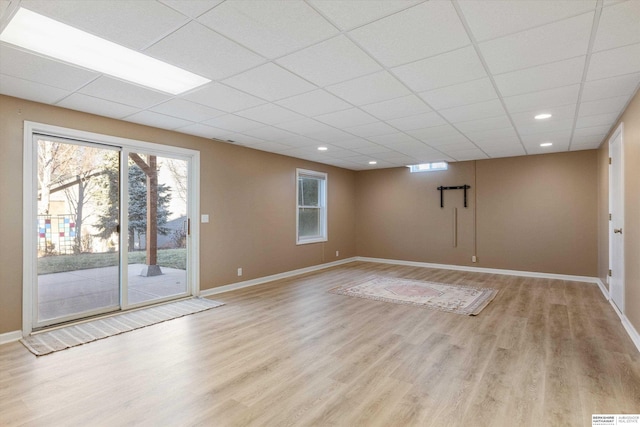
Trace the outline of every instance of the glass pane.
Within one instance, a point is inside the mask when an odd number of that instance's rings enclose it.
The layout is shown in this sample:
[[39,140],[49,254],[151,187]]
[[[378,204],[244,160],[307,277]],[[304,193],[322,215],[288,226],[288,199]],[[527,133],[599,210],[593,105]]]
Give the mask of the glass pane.
[[187,200],[188,186],[187,173],[188,161],[136,153],[129,153],[128,190],[128,265],[128,303],[135,304],[187,293]]
[[314,178],[301,177],[299,180],[299,206],[319,206],[319,196],[320,180]]
[[299,208],[299,223],[298,221],[299,236],[300,238],[307,237],[314,237],[320,235],[320,209],[314,208]]
[[90,314],[119,308],[119,239],[117,231],[119,215],[119,152],[114,150],[43,139],[37,139],[37,178],[38,182],[37,207],[37,265],[38,273],[37,290],[38,302],[37,323],[50,324]]

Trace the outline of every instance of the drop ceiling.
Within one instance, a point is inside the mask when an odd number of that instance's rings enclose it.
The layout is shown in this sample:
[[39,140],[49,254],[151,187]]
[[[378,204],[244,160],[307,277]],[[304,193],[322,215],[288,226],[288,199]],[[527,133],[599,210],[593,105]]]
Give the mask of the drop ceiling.
[[[211,79],[211,83],[175,97],[22,50],[4,43],[0,44],[0,93],[39,102],[212,139],[355,170],[393,167],[440,160],[460,161],[598,148],[640,84],[640,1],[590,0],[376,0],[224,0],[91,0],[0,0],[1,30],[20,6]],[[549,120],[533,120],[538,113],[552,113]],[[552,147],[540,147],[542,142],[553,142]],[[320,153],[319,145],[329,149]]]

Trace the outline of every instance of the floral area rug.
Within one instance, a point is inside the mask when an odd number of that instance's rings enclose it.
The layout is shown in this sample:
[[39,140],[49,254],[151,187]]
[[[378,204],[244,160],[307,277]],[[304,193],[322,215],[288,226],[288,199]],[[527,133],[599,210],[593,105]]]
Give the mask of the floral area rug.
[[478,288],[440,283],[388,277],[375,276],[363,283],[343,286],[331,289],[329,292],[337,294],[400,304],[406,304],[466,315],[478,315],[494,298],[499,290],[491,288]]

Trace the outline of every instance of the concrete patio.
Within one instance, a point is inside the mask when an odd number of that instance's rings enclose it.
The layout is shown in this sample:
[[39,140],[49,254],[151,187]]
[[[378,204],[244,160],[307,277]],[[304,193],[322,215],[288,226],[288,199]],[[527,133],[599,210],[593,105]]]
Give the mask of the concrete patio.
[[[39,317],[41,321],[109,307],[116,309],[119,305],[119,270],[117,266],[39,275],[38,280]],[[150,301],[184,293],[187,285],[186,271],[162,266],[162,275],[150,277],[144,277],[139,274],[145,266],[141,264],[129,264],[128,269],[128,298],[129,304],[136,304],[141,302]]]

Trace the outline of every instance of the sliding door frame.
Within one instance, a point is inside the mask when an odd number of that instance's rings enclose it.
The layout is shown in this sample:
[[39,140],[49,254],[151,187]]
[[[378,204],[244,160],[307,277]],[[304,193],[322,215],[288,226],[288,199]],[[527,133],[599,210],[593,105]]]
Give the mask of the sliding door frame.
[[[107,146],[120,150],[120,170],[122,195],[120,199],[121,217],[121,229],[126,230],[127,216],[127,188],[126,165],[128,152],[150,152],[157,155],[188,160],[190,165],[188,179],[188,210],[187,215],[190,220],[190,234],[188,240],[187,293],[197,297],[200,293],[199,260],[200,164],[200,152],[195,150],[89,132],[29,121],[24,121],[23,161],[23,290],[22,315],[23,321],[22,336],[29,336],[33,331],[35,326],[35,296],[34,287],[37,279],[36,236],[37,201],[34,195],[37,190],[37,180],[35,176],[37,169],[37,153],[33,139],[34,134],[41,134],[71,140],[75,140]],[[120,281],[127,280],[122,273],[126,272],[127,252],[127,233],[121,232],[119,237],[121,258]],[[126,295],[121,295],[121,307],[134,308],[138,306],[129,306]],[[158,299],[152,303],[163,301]]]

